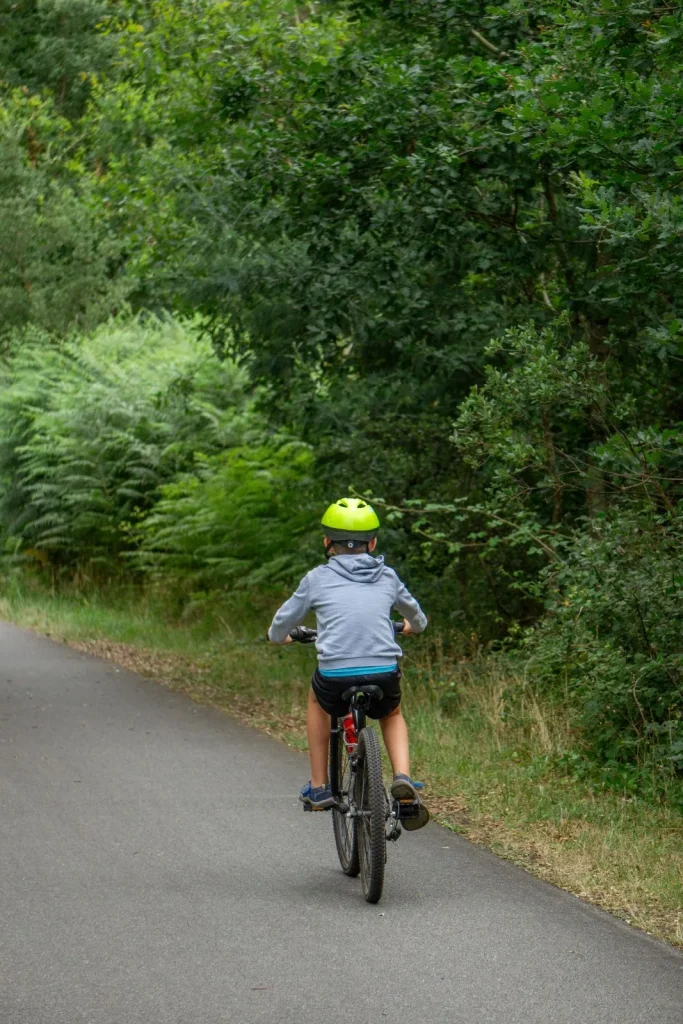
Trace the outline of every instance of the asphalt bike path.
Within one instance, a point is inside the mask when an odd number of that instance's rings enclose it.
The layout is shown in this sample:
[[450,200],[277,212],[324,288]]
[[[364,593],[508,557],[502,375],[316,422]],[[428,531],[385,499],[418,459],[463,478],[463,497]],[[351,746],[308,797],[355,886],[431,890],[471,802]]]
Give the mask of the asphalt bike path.
[[338,868],[330,814],[303,814],[296,795],[307,776],[307,759],[274,740],[148,680],[15,627],[0,622],[0,1023],[5,1024],[229,1024],[419,1024],[683,1024],[683,955],[433,824],[391,845],[383,899],[375,908],[364,903],[359,880],[347,879]]

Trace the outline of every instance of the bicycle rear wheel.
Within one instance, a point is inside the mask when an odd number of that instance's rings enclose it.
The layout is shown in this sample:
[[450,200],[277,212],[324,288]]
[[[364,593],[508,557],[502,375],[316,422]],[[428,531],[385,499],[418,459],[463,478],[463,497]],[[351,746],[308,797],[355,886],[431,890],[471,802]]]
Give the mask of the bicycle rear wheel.
[[355,781],[355,798],[360,870],[363,892],[367,903],[377,903],[381,897],[384,879],[386,852],[385,819],[385,798],[380,751],[377,735],[372,728],[367,727],[361,730],[358,740],[358,768]]
[[[356,819],[334,808],[332,814],[335,841],[341,867],[344,873],[351,877],[357,876],[360,870],[358,848],[358,831],[356,827]],[[352,779],[350,762],[343,736],[343,731],[340,727],[336,735],[333,735],[330,753],[330,777],[335,795],[339,797],[340,803],[349,806],[349,791]]]

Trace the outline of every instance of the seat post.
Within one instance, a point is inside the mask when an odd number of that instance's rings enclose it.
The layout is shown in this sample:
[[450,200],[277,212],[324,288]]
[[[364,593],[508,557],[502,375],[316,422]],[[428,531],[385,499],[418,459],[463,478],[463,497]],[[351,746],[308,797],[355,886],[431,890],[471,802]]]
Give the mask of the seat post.
[[342,700],[349,702],[354,718],[355,725],[358,732],[365,727],[366,721],[366,713],[373,699],[381,700],[384,695],[381,687],[373,684],[366,684],[359,686],[352,686],[342,694]]
[[351,703],[352,712],[357,735],[359,735],[361,730],[366,726],[366,708],[365,704],[367,699],[365,694],[355,694]]

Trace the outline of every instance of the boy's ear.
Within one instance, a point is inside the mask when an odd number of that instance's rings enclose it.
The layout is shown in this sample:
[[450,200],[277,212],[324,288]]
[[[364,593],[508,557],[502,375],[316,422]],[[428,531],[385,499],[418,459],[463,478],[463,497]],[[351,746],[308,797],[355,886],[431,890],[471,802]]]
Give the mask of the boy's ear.
[[375,537],[368,542],[368,550],[371,554],[376,549],[377,543],[377,538]]

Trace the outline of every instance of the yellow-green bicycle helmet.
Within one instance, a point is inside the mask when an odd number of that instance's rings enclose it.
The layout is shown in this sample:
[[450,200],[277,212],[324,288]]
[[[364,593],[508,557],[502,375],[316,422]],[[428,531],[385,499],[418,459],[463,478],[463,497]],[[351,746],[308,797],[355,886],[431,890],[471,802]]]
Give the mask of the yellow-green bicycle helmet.
[[328,507],[322,519],[321,524],[325,529],[326,536],[335,541],[351,540],[360,541],[368,541],[375,537],[380,525],[378,517],[371,505],[359,498],[342,498]]

